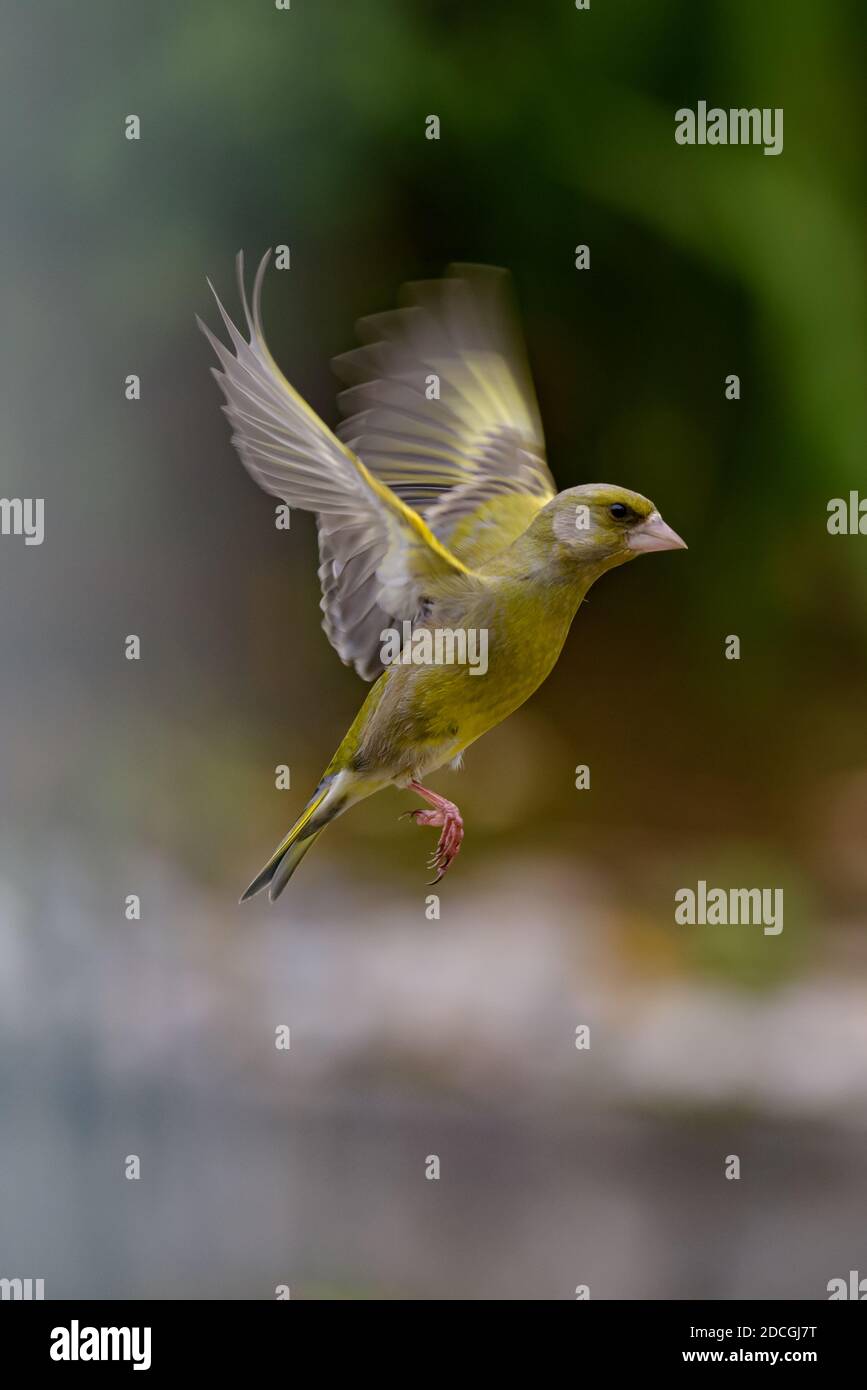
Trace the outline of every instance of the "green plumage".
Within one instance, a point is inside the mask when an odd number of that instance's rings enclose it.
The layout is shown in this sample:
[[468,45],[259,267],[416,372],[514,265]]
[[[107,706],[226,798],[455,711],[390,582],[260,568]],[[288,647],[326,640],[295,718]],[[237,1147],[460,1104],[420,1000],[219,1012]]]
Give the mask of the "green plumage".
[[[376,680],[303,814],[243,897],[268,887],[273,901],[324,826],[350,806],[389,785],[412,786],[436,809],[415,813],[423,824],[444,826],[436,862],[440,877],[459,848],[463,830],[456,806],[419,785],[425,775],[457,759],[472,742],[511,714],[536,690],[555,665],[580,602],[597,577],[644,551],[684,546],[647,499],[629,490],[598,483],[556,493],[544,456],[544,443],[530,377],[510,312],[502,272],[463,266],[454,278],[412,288],[413,307],[363,322],[361,336],[384,336],[340,360],[341,371],[355,382],[340,402],[351,414],[335,437],[284,379],[264,345],[259,306],[264,261],[257,278],[252,315],[243,299],[250,340],[242,338],[220,307],[235,350],[231,353],[209,334],[224,369],[218,372],[242,460],[264,488],[318,515],[326,631],[342,657]],[[431,650],[441,634],[474,634],[485,643],[485,666],[464,660],[409,662],[410,647],[383,669],[383,638],[404,623],[411,624],[411,645]]]

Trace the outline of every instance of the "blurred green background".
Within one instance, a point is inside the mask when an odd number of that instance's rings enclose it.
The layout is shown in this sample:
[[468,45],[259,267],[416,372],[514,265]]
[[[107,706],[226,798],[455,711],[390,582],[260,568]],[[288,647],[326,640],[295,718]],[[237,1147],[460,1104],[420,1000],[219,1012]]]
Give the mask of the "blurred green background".
[[[853,2],[630,0],[608,5],[302,0],[280,13],[269,0],[94,0],[80,7],[2,3],[3,495],[46,498],[46,543],[0,539],[2,785],[0,789],[0,1276],[44,1277],[50,1296],[270,1297],[285,1282],[297,1297],[568,1298],[584,1282],[596,1297],[824,1297],[827,1280],[865,1264],[867,1136],[867,688],[865,539],[827,535],[827,500],[865,485],[864,8]],[[235,900],[306,799],[365,692],[320,632],[314,524],[297,513],[287,534],[234,456],[196,312],[216,323],[205,275],[237,314],[233,260],[289,243],[293,269],[268,275],[263,309],[271,346],[286,374],[330,424],[337,420],[329,358],[353,346],[355,318],[393,306],[402,281],[439,274],[451,259],[491,262],[512,270],[557,482],[616,481],[651,496],[691,549],[616,571],[591,592],[554,676],[525,709],[469,751],[465,772],[435,779],[461,806],[469,829],[462,858],[442,886],[442,920],[425,920],[427,835],[396,819],[408,798],[386,792],[331,828],[276,908]],[[702,877],[711,885],[783,887],[786,929],[676,927],[672,895]],[[784,108],[785,152],[675,145],[674,111],[697,104]],[[142,921],[124,920],[126,894],[142,895]],[[126,1154],[141,1154],[142,1181],[123,1179]],[[275,1052],[274,1027],[292,1026],[292,1051]],[[741,1155],[743,1180],[723,1180],[728,1153]],[[591,765],[591,791],[574,790],[575,764]],[[124,660],[126,634],[142,637],[142,661]],[[441,1155],[442,1181],[424,1181],[427,1154]],[[293,789],[274,790],[274,765],[286,762]],[[123,398],[130,372],[142,376],[141,402]],[[573,1048],[577,1024],[591,1024],[590,1051]],[[591,246],[591,270],[575,271],[576,244]],[[123,138],[127,114],[141,117],[141,141]],[[742,660],[724,660],[729,633],[741,636]],[[741,376],[741,401],[723,397],[731,372]],[[440,116],[442,139],[424,139],[428,114]]]

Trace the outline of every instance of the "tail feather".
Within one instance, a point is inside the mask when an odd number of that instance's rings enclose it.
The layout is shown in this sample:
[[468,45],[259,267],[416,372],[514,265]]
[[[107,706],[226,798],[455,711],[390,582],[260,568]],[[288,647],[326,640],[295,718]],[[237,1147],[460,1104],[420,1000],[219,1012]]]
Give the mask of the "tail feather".
[[328,820],[314,828],[310,827],[310,821],[321,806],[329,792],[331,778],[317,789],[301,815],[263,868],[246,889],[239,901],[245,902],[269,886],[269,899],[274,903],[286,885],[295,869],[324,828]]
[[298,865],[321,833],[323,827],[293,844],[285,854],[276,868],[270,883],[269,898],[272,903],[277,900],[285,888]]

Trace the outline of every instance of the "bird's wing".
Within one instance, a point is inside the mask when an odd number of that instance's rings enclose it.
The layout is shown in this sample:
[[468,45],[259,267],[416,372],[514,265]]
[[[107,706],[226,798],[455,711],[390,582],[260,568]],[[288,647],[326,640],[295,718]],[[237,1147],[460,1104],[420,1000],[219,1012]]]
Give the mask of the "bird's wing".
[[370,472],[424,517],[433,532],[460,558],[473,567],[509,545],[530,523],[538,510],[556,495],[556,486],[546,463],[544,437],[531,375],[511,298],[508,272],[490,267],[453,264],[442,280],[405,285],[402,309],[361,319],[357,328],[364,346],[334,359],[338,376],[353,384],[338,397],[345,417],[337,433],[363,460]]
[[353,664],[365,680],[380,673],[381,631],[396,620],[412,619],[445,579],[469,571],[439,540],[418,513],[369,470],[346,443],[337,438],[286,380],[265,345],[259,300],[269,252],[263,259],[256,275],[251,312],[246,296],[242,256],[238,256],[238,275],[249,342],[234,324],[213,292],[232,346],[228,348],[199,320],[223,368],[213,370],[226,398],[225,411],[233,427],[233,441],[245,466],[262,488],[294,507],[316,512],[318,520],[325,631],[344,662]]

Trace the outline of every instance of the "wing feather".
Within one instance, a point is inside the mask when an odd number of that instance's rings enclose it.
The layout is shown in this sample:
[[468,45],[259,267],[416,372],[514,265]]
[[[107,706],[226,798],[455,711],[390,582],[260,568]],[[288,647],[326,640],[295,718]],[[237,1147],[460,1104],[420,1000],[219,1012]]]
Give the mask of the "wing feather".
[[198,320],[221,365],[212,369],[225,397],[224,410],[233,428],[232,438],[244,465],[263,489],[294,507],[316,512],[318,521],[325,630],[342,659],[369,680],[380,672],[381,630],[402,619],[415,617],[426,597],[436,592],[438,581],[468,572],[467,567],[449,551],[410,504],[369,471],[350,445],[336,436],[286,380],[267,348],[261,317],[261,290],[270,252],[261,261],[255,278],[251,308],[247,300],[242,254],[236,263],[247,338],[239,331],[211,286],[231,347],[227,346]]
[[336,433],[363,459],[370,472],[421,514],[452,552],[473,566],[509,545],[557,491],[545,458],[544,437],[532,380],[511,300],[508,273],[491,267],[454,265],[443,279],[404,286],[404,308],[361,319],[357,330],[364,345],[335,359],[337,374],[350,384],[338,398],[345,419]]

